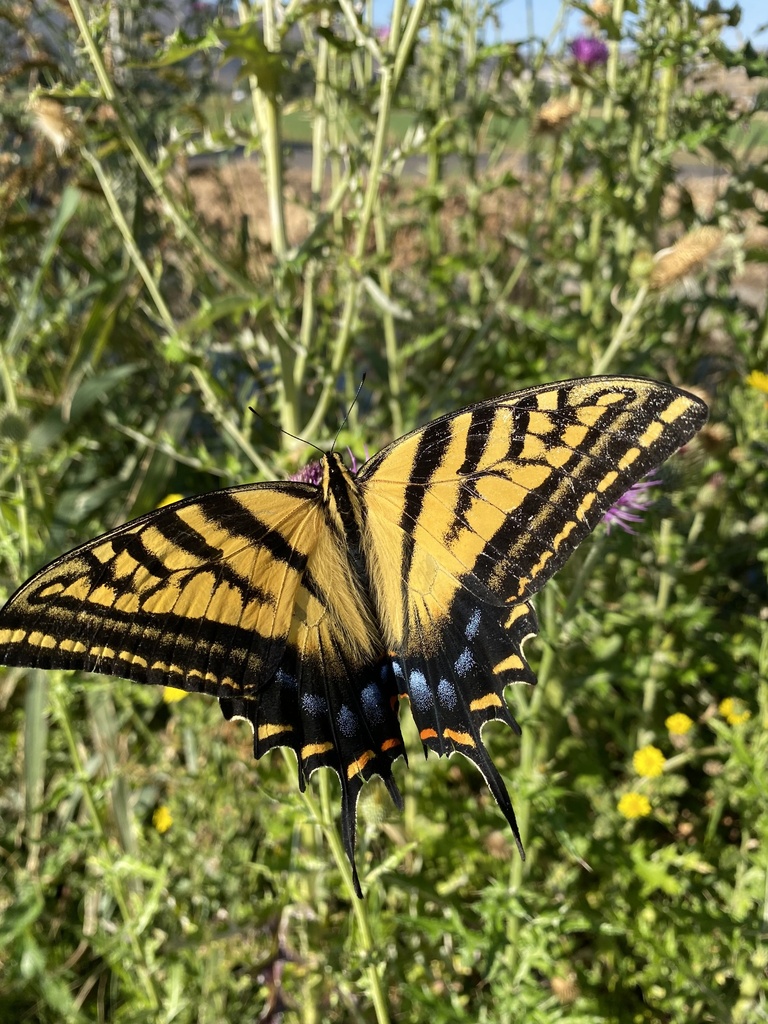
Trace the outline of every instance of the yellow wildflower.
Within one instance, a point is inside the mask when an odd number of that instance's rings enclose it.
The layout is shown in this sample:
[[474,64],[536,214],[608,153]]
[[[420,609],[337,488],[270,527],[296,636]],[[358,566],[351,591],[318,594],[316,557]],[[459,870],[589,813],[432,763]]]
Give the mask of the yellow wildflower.
[[163,834],[169,830],[173,823],[173,819],[167,805],[161,805],[154,812],[152,820],[154,826],[159,833]]
[[177,493],[173,493],[168,495],[159,503],[157,507],[160,508],[177,502],[183,500],[183,495]]
[[665,725],[672,736],[682,736],[688,733],[693,725],[692,719],[687,715],[683,713],[676,713],[665,719]]
[[649,745],[637,750],[633,756],[633,766],[638,775],[648,778],[653,778],[661,775],[666,759],[661,751],[656,746]]
[[724,717],[729,724],[734,726],[742,724],[748,720],[751,716],[751,712],[743,706],[742,702],[730,697],[720,702],[718,710],[722,717]]
[[651,804],[647,797],[641,794],[634,792],[623,794],[618,803],[618,810],[624,817],[631,820],[649,815],[651,811]]
[[163,691],[163,701],[167,704],[178,702],[188,696],[188,692],[174,687],[164,686]]
[[768,394],[768,374],[764,372],[756,370],[753,370],[746,378],[746,383],[751,387],[757,390]]

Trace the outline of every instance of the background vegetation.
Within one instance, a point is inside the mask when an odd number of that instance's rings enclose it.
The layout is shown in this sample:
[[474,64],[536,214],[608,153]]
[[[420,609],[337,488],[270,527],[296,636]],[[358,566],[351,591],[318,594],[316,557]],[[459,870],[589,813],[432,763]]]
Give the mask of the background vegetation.
[[[508,695],[524,731],[521,741],[496,723],[485,732],[497,764],[509,780],[529,855],[523,865],[478,772],[460,759],[422,763],[410,728],[411,770],[397,772],[407,805],[399,817],[373,782],[362,798],[358,857],[366,901],[353,899],[338,851],[336,782],[320,772],[301,798],[290,757],[250,758],[250,732],[198,695],[176,704],[151,689],[104,679],[4,669],[0,682],[0,1020],[55,1022],[237,1021],[740,1022],[766,1020],[768,888],[768,326],[764,266],[767,256],[764,57],[750,47],[735,54],[721,42],[721,29],[739,13],[675,0],[578,5],[570,30],[605,45],[570,52],[562,33],[495,43],[496,4],[395,0],[389,26],[375,30],[369,5],[339,0],[268,7],[242,1],[222,21],[198,7],[175,36],[142,2],[2,3],[2,140],[0,187],[0,573],[6,594],[48,559],[169,497],[294,472],[308,452],[277,427],[327,445],[365,370],[368,383],[340,439],[360,456],[448,409],[538,382],[601,372],[643,374],[690,387],[709,400],[711,423],[669,466],[635,535],[600,528],[538,599],[542,635],[526,649],[541,685]],[[309,124],[311,141],[286,161],[286,125]],[[213,70],[239,58],[238,100]]]

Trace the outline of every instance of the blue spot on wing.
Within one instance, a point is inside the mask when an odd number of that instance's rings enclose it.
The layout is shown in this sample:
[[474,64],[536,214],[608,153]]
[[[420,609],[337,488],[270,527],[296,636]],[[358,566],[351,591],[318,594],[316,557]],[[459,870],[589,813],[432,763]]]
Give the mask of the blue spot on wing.
[[449,680],[443,678],[439,682],[437,692],[439,701],[449,709],[455,708],[457,701],[457,696],[455,688]]
[[411,700],[419,710],[425,710],[433,706],[433,695],[427,683],[426,678],[422,672],[418,670],[413,670],[410,674],[408,682],[408,687]]
[[377,684],[371,683],[362,690],[360,697],[364,712],[368,719],[373,723],[379,723],[383,722],[385,717],[383,696]]
[[475,663],[471,651],[467,648],[465,648],[455,662],[454,667],[457,675],[462,676],[467,674]]
[[311,716],[318,717],[327,714],[328,708],[327,702],[325,698],[319,695],[304,693],[301,698],[301,704],[304,711]]
[[281,668],[279,668],[275,674],[275,680],[279,686],[294,690],[297,688],[297,682],[295,677]]
[[477,634],[479,629],[481,618],[481,613],[479,609],[475,609],[468,622],[465,630],[465,634],[468,640],[472,640]]
[[339,728],[342,734],[347,737],[355,735],[358,730],[359,722],[357,715],[345,704],[340,709],[338,713],[337,720]]

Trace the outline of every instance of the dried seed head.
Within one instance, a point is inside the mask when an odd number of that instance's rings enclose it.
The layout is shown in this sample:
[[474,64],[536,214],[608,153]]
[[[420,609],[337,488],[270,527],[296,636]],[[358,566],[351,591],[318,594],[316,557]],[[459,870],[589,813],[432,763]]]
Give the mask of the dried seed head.
[[96,109],[93,115],[97,123],[102,124],[115,121],[117,120],[117,114],[111,103],[101,103]]
[[562,130],[569,122],[578,109],[578,105],[566,96],[549,100],[543,104],[538,113],[536,124],[536,129],[541,132],[549,131],[554,132]]
[[75,122],[67,113],[62,104],[55,100],[43,97],[35,97],[29,101],[29,107],[33,115],[36,126],[40,133],[52,143],[58,157],[61,157],[74,140],[77,134],[77,127]]
[[583,15],[582,22],[587,29],[592,28],[596,19],[602,18],[611,14],[614,5],[608,0],[595,0],[590,6],[590,12]]
[[671,247],[655,254],[654,265],[649,278],[649,287],[654,290],[663,290],[687,275],[702,268],[720,247],[725,237],[723,231],[713,226],[703,226],[692,230]]
[[553,993],[561,1004],[566,1005],[573,1003],[579,997],[580,992],[575,973],[571,971],[566,978],[556,976],[550,979],[550,985]]

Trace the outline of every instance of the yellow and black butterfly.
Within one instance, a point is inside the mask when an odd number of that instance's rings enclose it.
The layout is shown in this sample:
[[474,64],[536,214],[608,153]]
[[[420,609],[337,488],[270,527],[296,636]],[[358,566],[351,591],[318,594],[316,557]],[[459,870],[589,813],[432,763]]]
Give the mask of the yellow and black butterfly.
[[378,774],[400,806],[391,763],[405,753],[398,720],[399,696],[407,696],[424,747],[445,755],[458,750],[478,765],[523,851],[508,791],[481,740],[482,725],[494,718],[518,729],[503,699],[508,683],[536,680],[523,657],[522,644],[538,628],[530,600],[625,491],[692,437],[707,419],[705,404],[675,387],[637,378],[597,377],[540,386],[476,404],[438,419],[388,445],[353,475],[336,452],[323,457],[319,483],[288,481],[232,487],[162,507],[58,558],[20,588],[0,613],[0,663],[85,670],[217,696],[225,718],[243,717],[253,725],[255,757],[281,744],[296,751],[301,788],[315,769],[333,767],[341,780],[343,837],[359,891],[354,862],[356,805],[363,782]]

